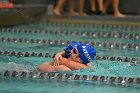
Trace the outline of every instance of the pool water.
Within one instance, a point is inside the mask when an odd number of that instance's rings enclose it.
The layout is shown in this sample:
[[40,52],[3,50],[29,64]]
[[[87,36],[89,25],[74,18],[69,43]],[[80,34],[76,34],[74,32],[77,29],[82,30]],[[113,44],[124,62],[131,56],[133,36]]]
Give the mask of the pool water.
[[0,80],[0,92],[3,93],[116,93],[120,92],[123,93],[127,91],[127,93],[139,93],[140,87],[140,86],[134,85],[127,85],[111,84],[107,84],[92,82],[76,81],[70,81],[54,80],[40,80],[18,79],[7,79],[5,78]]
[[[48,53],[51,55],[55,54],[55,53],[59,52],[65,48],[67,40],[72,41],[84,41],[93,42],[91,41],[98,42],[111,42],[124,43],[131,44],[136,43],[134,44],[139,44],[140,42],[139,38],[115,38],[99,37],[101,38],[95,37],[91,37],[84,35],[80,36],[75,34],[76,32],[80,31],[84,32],[92,31],[93,29],[89,27],[90,28],[76,27],[71,25],[67,27],[61,25],[39,24],[32,24],[30,25],[23,25],[15,27],[16,28],[24,29],[25,27],[29,29],[34,30],[38,29],[43,31],[44,30],[49,30],[53,31],[57,30],[59,33],[55,34],[53,33],[45,34],[44,32],[40,33],[31,33],[33,32],[28,33],[22,32],[24,31],[19,32],[7,31],[9,32],[4,31],[0,31],[0,38],[12,38],[20,39],[18,38],[31,39],[48,39],[53,41],[58,40],[64,40],[64,44],[56,44],[40,43],[36,43],[12,41],[0,40],[0,51],[4,52],[5,51],[12,52],[12,51],[25,53],[26,52],[31,53],[35,52],[36,53],[44,53],[42,54]],[[61,92],[68,93],[116,93],[121,92],[121,93],[125,92],[130,93],[139,93],[140,89],[140,85],[138,84],[129,84],[102,82],[89,81],[73,80],[50,79],[41,79],[31,78],[33,79],[27,78],[21,78],[15,77],[17,78],[0,77],[0,93],[63,93]],[[91,62],[94,66],[94,68],[87,68],[82,70],[78,70],[69,72],[62,71],[61,73],[72,73],[82,75],[91,75],[104,76],[125,77],[140,78],[140,64],[129,62],[114,61],[108,60],[95,60]],[[0,57],[0,72],[4,72],[5,70],[14,71],[12,70],[21,71],[29,71],[36,72],[37,66],[44,62],[51,62],[53,59],[50,57],[44,58],[46,57],[29,56],[31,57],[17,56],[13,55],[1,54]],[[103,56],[136,57],[140,58],[140,49],[132,48],[112,47],[94,46],[97,50],[97,55]],[[95,32],[96,32],[101,31],[109,33],[111,32],[111,29],[107,31],[107,30],[98,29],[97,31],[94,28]],[[132,33],[131,31],[123,31],[119,30],[121,31],[113,31],[116,33]],[[63,31],[67,31],[67,30],[73,33],[74,34],[69,35],[70,34],[67,35],[63,33],[60,32]],[[138,31],[134,31],[132,32],[136,34],[140,34],[140,32]]]
[[[139,93],[140,89],[140,85],[128,84],[120,84],[116,83],[115,85],[113,82],[113,84],[105,82],[99,82],[89,81],[71,80],[51,79],[37,79],[31,78],[33,79],[25,78],[5,78],[7,77],[3,78],[1,76],[0,81],[0,92],[3,93],[63,93],[61,92],[68,93],[110,93],[114,93],[123,92],[121,93],[128,91],[127,93]],[[113,62],[109,61],[99,60],[98,63],[98,67],[96,64],[94,69],[89,69],[79,70],[71,72],[72,73],[78,74],[95,75],[119,76],[138,77],[136,78],[140,77],[140,71],[139,73],[140,67],[140,66],[132,64],[119,62]],[[0,56],[0,71],[4,71],[7,70],[12,71],[10,70],[23,71],[34,71],[36,67],[37,66],[43,62],[45,61],[49,61],[53,60],[51,58],[31,57],[20,57],[22,58],[4,56]]]
[[[106,60],[96,60],[96,63],[94,60],[92,63],[94,66],[94,68],[90,69],[86,69],[73,71],[71,72],[76,74],[93,75],[97,75],[102,76],[100,75],[109,76],[115,76],[132,77],[139,78],[140,76],[140,71],[139,73],[140,67],[140,65],[139,64],[131,63],[121,62]],[[1,67],[0,70],[3,71],[7,70],[12,71],[10,70],[14,71],[12,70],[21,71],[32,71],[36,70],[37,66],[42,63],[45,62],[51,62],[52,60],[52,58],[33,57],[22,57],[18,58],[16,57],[0,56],[0,64],[1,62],[0,67]]]

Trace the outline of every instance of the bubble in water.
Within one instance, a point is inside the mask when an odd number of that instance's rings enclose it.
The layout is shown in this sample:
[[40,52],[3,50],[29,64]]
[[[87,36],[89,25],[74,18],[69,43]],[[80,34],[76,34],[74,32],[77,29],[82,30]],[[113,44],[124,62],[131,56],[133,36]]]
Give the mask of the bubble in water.
[[38,76],[34,75],[33,78],[36,78]]
[[139,36],[136,36],[136,39],[139,39]]
[[116,35],[113,37],[117,38],[119,36]]
[[101,44],[97,45],[100,47],[101,47]]
[[82,36],[86,36],[85,32],[84,34],[83,32]]
[[112,48],[115,46],[111,45],[111,49]]
[[127,46],[123,46],[124,50],[126,47]]
[[140,47],[136,46],[136,50],[137,49]]
[[51,46],[53,43],[54,42],[50,42]]
[[107,79],[107,78],[106,75],[104,80],[106,83]]
[[125,84],[123,83],[125,83],[124,79],[121,83]]

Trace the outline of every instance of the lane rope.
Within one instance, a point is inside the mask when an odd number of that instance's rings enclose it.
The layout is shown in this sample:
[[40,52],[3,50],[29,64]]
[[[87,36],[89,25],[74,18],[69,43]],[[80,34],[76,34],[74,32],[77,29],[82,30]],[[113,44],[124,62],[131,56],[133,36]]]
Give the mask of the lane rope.
[[7,71],[0,72],[0,77],[3,78],[25,78],[29,79],[27,78],[32,79],[30,78],[37,79],[52,79],[67,80],[75,80],[90,81],[94,81],[107,83],[111,83],[126,84],[140,84],[140,78],[126,77],[120,77],[108,76],[104,76],[88,75],[81,75],[75,74],[59,73],[54,72],[44,73],[40,72],[36,73],[23,71],[11,71],[5,70]]
[[[0,40],[0,42],[7,42],[22,43],[38,43],[52,45],[62,45],[63,46],[73,41],[71,40],[57,40],[43,39],[37,39],[23,38],[17,38],[5,37],[1,37]],[[111,42],[99,42],[85,41],[76,41],[82,43],[87,43],[95,47],[99,47],[110,48],[114,48],[125,49],[132,48],[137,50],[140,49],[140,43],[125,43]]]
[[87,37],[102,38],[118,38],[133,39],[140,39],[140,34],[136,33],[126,33],[120,32],[114,31],[116,32],[112,31],[111,32],[109,31],[110,32],[102,31],[93,31],[95,30],[91,31],[77,31],[63,30],[64,29],[60,30],[61,29],[57,30],[53,30],[41,29],[43,30],[37,29],[31,29],[15,28],[6,28],[2,27],[4,28],[0,28],[1,32],[0,33],[12,33],[10,32],[15,33],[29,33],[44,34],[55,34],[59,35],[57,34],[62,35],[62,34],[65,35],[75,35],[86,37],[87,35]]
[[[56,55],[54,54],[48,53],[34,52],[23,52],[9,51],[0,51],[0,55],[10,56],[23,57],[39,57],[52,58]],[[123,57],[109,56],[104,56],[96,55],[95,58],[95,60],[108,60],[113,61],[124,62],[128,62],[136,64],[140,64],[140,57]]]

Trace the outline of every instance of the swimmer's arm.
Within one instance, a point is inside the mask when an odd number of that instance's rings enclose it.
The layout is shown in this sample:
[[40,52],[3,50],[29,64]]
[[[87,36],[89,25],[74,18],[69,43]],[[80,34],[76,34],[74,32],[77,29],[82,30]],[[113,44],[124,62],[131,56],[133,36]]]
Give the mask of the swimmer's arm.
[[88,68],[88,66],[81,63],[80,63],[73,61],[69,61],[68,59],[64,58],[61,60],[60,60],[59,64],[61,65],[65,65],[66,66],[72,70],[77,70],[85,68]]
[[64,62],[68,64],[66,66],[70,68],[72,70],[78,70],[86,68],[88,68],[88,66],[74,61],[70,61],[68,62]]
[[57,53],[54,58],[54,62],[52,64],[56,65],[54,66],[59,65],[59,61],[65,56],[65,51],[64,51]]

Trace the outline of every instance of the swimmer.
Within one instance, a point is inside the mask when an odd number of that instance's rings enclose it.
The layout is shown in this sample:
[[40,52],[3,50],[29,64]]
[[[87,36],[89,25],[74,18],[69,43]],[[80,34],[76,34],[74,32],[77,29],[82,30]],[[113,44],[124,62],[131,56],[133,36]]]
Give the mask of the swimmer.
[[56,54],[54,58],[54,61],[49,63],[47,62],[44,63],[39,66],[39,71],[44,72],[62,71],[81,70],[79,69],[87,68],[91,68],[93,67],[91,63],[89,62],[92,60],[93,60],[96,54],[96,49],[91,46],[92,45],[86,44],[82,44],[78,42],[73,42],[69,43],[66,47],[65,50]]

